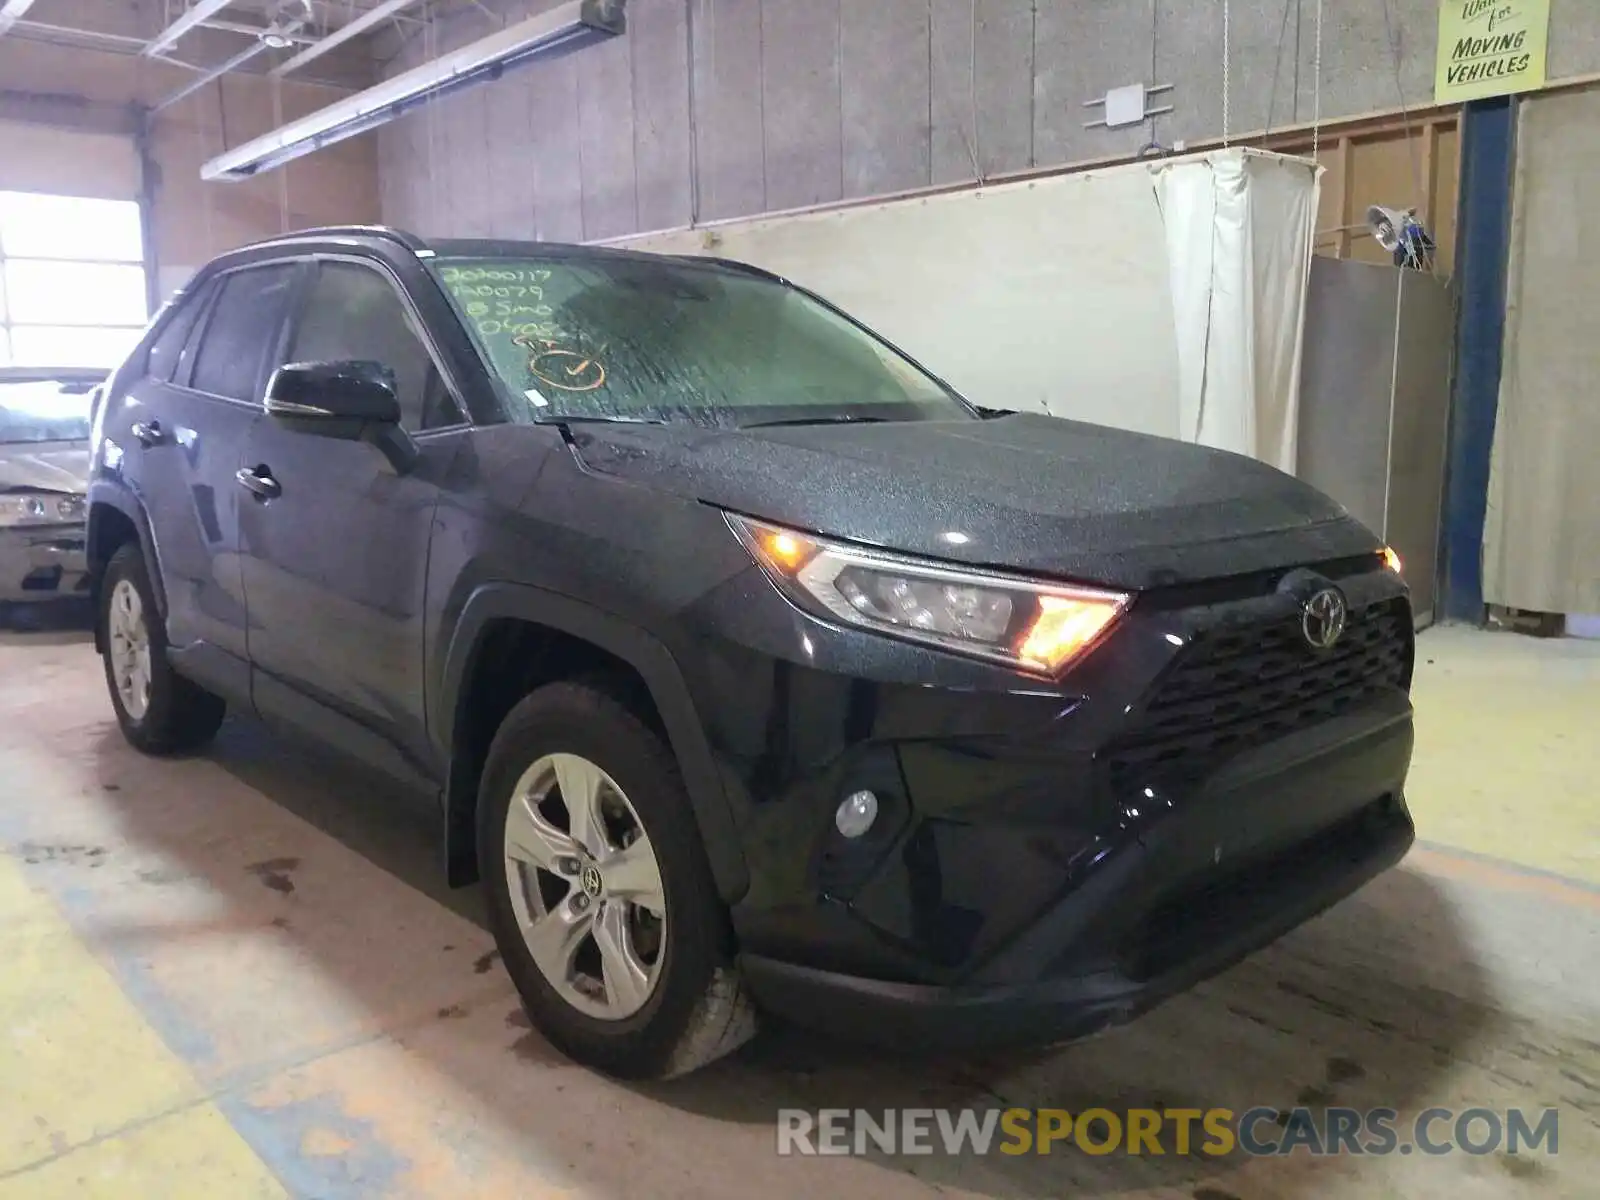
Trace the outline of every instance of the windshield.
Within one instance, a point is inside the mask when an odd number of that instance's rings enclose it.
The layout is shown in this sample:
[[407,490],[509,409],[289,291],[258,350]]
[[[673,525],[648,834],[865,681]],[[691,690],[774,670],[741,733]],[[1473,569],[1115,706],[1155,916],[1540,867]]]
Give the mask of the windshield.
[[808,296],[777,282],[718,267],[651,259],[533,257],[437,258],[429,262],[495,371],[527,405],[527,419],[655,420],[738,426],[768,423],[971,418],[972,412],[933,378],[877,338]]
[[35,443],[58,441],[87,440],[90,435],[90,398],[96,383],[81,379],[47,379],[34,381],[0,381],[0,444]]

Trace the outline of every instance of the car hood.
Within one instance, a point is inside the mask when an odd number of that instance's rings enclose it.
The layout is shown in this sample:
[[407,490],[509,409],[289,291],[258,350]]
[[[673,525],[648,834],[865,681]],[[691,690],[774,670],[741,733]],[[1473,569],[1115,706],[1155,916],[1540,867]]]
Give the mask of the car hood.
[[1376,551],[1379,541],[1331,499],[1287,474],[1249,458],[1153,436],[1026,413],[985,420],[852,424],[712,430],[683,426],[575,426],[574,446],[589,469],[689,496],[727,509],[850,541],[979,566],[1001,568],[1138,590],[1322,561]]
[[90,454],[87,441],[0,444],[0,492],[14,490],[34,490],[81,494],[86,491],[90,465]]

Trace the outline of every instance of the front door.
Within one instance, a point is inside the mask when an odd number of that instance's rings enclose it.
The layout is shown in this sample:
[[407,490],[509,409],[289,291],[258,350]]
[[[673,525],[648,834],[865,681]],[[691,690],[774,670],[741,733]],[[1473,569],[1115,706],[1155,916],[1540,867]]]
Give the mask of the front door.
[[424,627],[429,540],[441,486],[467,426],[396,282],[375,266],[343,259],[319,262],[294,323],[285,362],[371,361],[394,373],[405,428],[421,450],[417,463],[401,474],[375,445],[292,430],[265,416],[252,430],[244,455],[247,468],[276,482],[275,494],[267,499],[240,489],[240,533],[255,703],[262,712],[305,724],[335,718],[320,730],[328,739],[397,774],[430,776],[424,688]]

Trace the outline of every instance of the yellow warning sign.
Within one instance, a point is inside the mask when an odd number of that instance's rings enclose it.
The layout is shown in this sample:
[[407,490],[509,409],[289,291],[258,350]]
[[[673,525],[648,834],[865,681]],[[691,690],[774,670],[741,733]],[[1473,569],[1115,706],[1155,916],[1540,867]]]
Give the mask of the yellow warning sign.
[[1446,0],[1441,4],[1435,99],[1440,104],[1457,103],[1478,98],[1528,91],[1542,87],[1546,79],[1550,0]]

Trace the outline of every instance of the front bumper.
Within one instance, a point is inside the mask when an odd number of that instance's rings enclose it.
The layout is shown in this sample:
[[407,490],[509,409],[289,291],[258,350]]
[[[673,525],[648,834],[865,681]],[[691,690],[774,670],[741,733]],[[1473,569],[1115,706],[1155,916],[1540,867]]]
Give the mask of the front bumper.
[[34,602],[88,596],[89,581],[86,554],[86,525],[79,524],[0,529],[0,603]]
[[[705,623],[720,632],[683,657],[740,829],[751,885],[730,912],[752,994],[766,1009],[809,1025],[882,1043],[976,1045],[1068,1039],[1132,1017],[1286,933],[1401,859],[1414,836],[1403,793],[1412,750],[1410,614],[1402,582],[1366,561],[1325,569],[1350,601],[1351,631],[1332,653],[1314,654],[1301,636],[1295,572],[1140,598],[1117,633],[1056,686],[792,616],[797,656],[741,613],[756,611],[749,588],[736,586]],[[866,837],[845,840],[833,826],[834,808],[858,788],[878,795],[881,815]]]
[[[745,978],[759,1004],[779,1016],[832,1034],[905,1050],[923,1048],[984,1049],[1072,1040],[1130,1020],[1283,936],[1402,860],[1413,840],[1412,822],[1401,794],[1394,791],[1286,842],[1283,822],[1245,851],[1241,862],[1227,864],[1225,846],[1236,845],[1262,804],[1303,799],[1316,774],[1297,779],[1282,778],[1224,797],[1219,805],[1158,825],[1102,860],[1097,871],[1035,922],[971,980],[942,986],[879,980],[748,954],[741,959]],[[1353,745],[1305,766],[1306,771],[1347,767],[1376,784],[1411,747],[1408,721],[1403,728],[1373,735],[1380,745]],[[1318,807],[1327,815],[1340,810],[1338,785],[1321,788]]]

